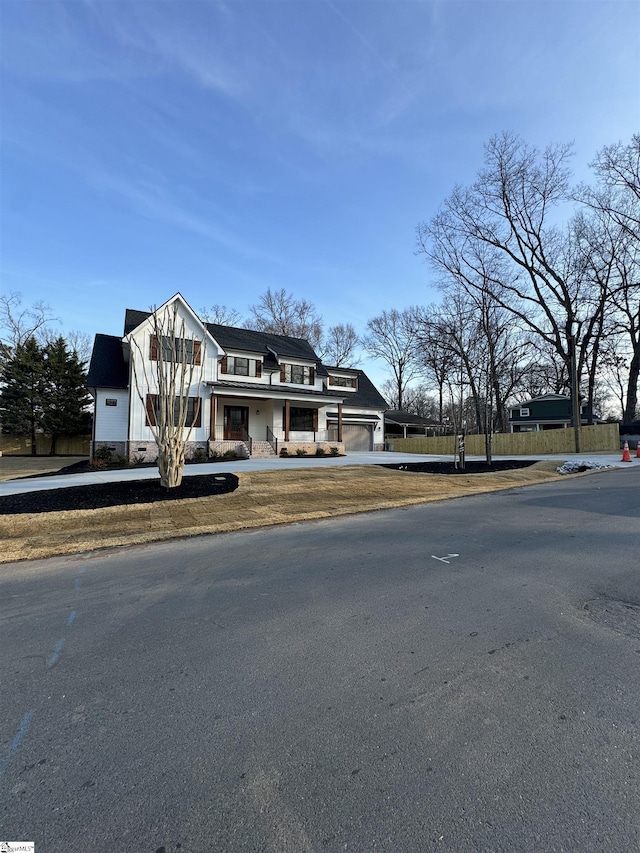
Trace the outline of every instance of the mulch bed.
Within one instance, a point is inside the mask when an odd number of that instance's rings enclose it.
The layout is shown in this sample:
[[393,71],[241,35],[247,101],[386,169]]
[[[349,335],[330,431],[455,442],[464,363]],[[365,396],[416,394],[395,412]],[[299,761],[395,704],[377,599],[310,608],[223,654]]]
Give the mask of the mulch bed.
[[[229,493],[238,488],[238,477],[230,472],[203,475],[185,476],[180,486],[170,489],[162,488],[159,479],[139,480],[75,486],[11,495],[0,496],[0,514],[15,514],[94,509],[115,506],[192,498],[200,498]],[[69,466],[73,471],[64,470],[55,473],[78,473],[78,466]]]
[[420,473],[445,474],[467,474],[490,473],[525,468],[534,464],[533,460],[498,460],[489,464],[485,461],[466,461],[464,470],[455,466],[455,462],[429,462],[394,464],[382,464],[380,467],[396,470]]
[[[11,495],[0,496],[0,514],[15,514],[94,509],[115,506],[204,497],[229,493],[238,488],[238,477],[230,472],[203,475],[185,476],[180,486],[172,489],[163,489],[158,479],[138,480],[76,486]],[[440,474],[467,474],[490,473],[527,467],[535,463],[529,460],[498,460],[489,465],[485,462],[467,460],[464,471],[455,467],[454,462],[429,462],[394,464],[382,464],[378,467],[410,472]],[[95,470],[85,461],[42,476],[82,473]]]

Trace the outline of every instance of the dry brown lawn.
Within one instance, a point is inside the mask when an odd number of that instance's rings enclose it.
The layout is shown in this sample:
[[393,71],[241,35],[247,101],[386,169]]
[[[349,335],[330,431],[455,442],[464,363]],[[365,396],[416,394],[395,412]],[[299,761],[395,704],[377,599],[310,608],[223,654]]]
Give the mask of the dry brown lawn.
[[438,475],[397,471],[374,466],[350,466],[289,471],[239,472],[239,487],[235,492],[204,498],[79,511],[0,516],[0,563],[12,561],[91,552],[97,549],[141,544],[178,537],[217,533],[378,510],[530,485],[561,478],[556,472],[557,460],[547,460],[525,468],[498,473],[465,475]]

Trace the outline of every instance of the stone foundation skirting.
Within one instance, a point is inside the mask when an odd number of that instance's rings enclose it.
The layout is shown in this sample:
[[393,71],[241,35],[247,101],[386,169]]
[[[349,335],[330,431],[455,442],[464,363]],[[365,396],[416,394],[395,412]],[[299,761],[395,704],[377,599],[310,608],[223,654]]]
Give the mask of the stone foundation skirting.
[[233,452],[237,458],[248,458],[249,455],[247,447],[242,441],[232,440],[210,440],[208,443],[208,453],[209,457],[222,456],[226,453]]
[[[102,441],[96,441],[91,443],[91,459],[95,460],[102,448],[108,449],[113,458],[121,456],[130,463],[142,464],[156,462],[158,455],[157,445],[154,441],[148,442],[143,441],[135,442],[118,441],[114,442]],[[187,460],[192,460],[201,454],[204,462],[207,457],[207,441],[191,441],[186,443],[185,454]]]
[[[278,440],[278,454],[280,455],[284,449],[288,456],[295,456],[302,455],[313,456],[317,455],[317,451],[320,447],[324,452],[324,456],[332,456],[331,448],[338,448],[338,455],[345,455],[345,450],[344,443],[338,442],[287,441],[289,442]],[[306,452],[298,454],[298,450]]]

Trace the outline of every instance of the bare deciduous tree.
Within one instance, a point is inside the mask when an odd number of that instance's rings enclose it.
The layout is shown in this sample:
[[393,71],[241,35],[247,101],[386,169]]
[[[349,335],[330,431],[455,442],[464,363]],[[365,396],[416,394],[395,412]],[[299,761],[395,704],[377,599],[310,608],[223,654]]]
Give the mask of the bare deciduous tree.
[[599,152],[591,165],[599,179],[599,187],[581,187],[577,198],[598,209],[603,211],[636,241],[640,240],[640,133],[634,135],[630,143],[626,144],[620,142],[605,147]]
[[372,357],[386,362],[392,371],[396,389],[395,397],[399,409],[403,409],[403,401],[405,390],[408,384],[419,372],[419,365],[416,360],[415,346],[417,339],[418,326],[417,322],[418,308],[408,308],[401,311],[394,309],[383,313],[367,322],[367,332],[361,342]]
[[[199,391],[205,357],[206,340],[198,341],[194,335],[187,336],[184,318],[179,318],[179,303],[175,301],[170,305],[152,312],[151,317],[154,353],[155,357],[149,369],[141,348],[134,337],[132,342],[138,357],[132,358],[134,378],[137,394],[147,413],[147,420],[158,448],[158,467],[162,486],[166,488],[178,487],[181,483],[185,461],[186,446],[200,413],[201,399]],[[198,389],[194,406],[190,408],[190,399],[194,380]]]
[[200,313],[201,319],[205,322],[219,325],[232,326],[237,326],[241,327],[242,321],[242,316],[238,310],[219,304],[215,304],[207,308],[203,308]]
[[360,340],[353,326],[347,323],[330,327],[322,341],[319,353],[321,359],[330,366],[339,367],[356,367],[360,360],[356,353]]
[[495,302],[509,312],[523,329],[527,329],[562,362],[568,375],[572,365],[572,342],[575,336],[578,352],[578,376],[587,372],[591,388],[594,372],[588,369],[588,359],[597,358],[597,339],[601,333],[609,292],[606,279],[594,279],[579,242],[581,237],[573,221],[570,227],[562,228],[555,223],[553,212],[570,199],[568,159],[571,153],[571,146],[557,145],[540,152],[513,135],[505,133],[492,139],[486,147],[485,167],[471,188],[457,188],[445,202],[441,211],[431,222],[418,227],[418,246],[446,279],[454,279],[471,294],[489,289]]
[[62,334],[45,327],[42,331],[40,336],[41,340],[44,344],[54,344],[62,335],[70,352],[75,353],[79,361],[83,365],[87,365],[91,357],[93,343],[91,338],[87,333],[75,330],[71,331],[66,334]]
[[7,294],[0,294],[0,342],[4,348],[14,349],[16,346],[23,345],[29,338],[34,337],[38,342],[43,343],[42,335],[49,323],[59,321],[52,313],[50,306],[41,301],[36,302],[29,308],[22,308],[22,297],[20,293],[12,291]]
[[582,185],[576,193],[576,198],[591,208],[605,247],[609,250],[610,259],[608,269],[611,279],[609,310],[616,332],[626,336],[626,347],[630,350],[626,388],[624,396],[623,421],[627,423],[634,420],[638,403],[638,385],[640,377],[640,134],[635,134],[629,144],[618,143],[602,148],[592,164],[599,182],[595,187]]
[[248,328],[275,334],[306,339],[316,351],[320,349],[322,337],[322,318],[317,313],[314,305],[304,299],[297,299],[283,288],[276,290],[269,289],[260,298],[257,304],[250,306],[251,315],[246,324]]

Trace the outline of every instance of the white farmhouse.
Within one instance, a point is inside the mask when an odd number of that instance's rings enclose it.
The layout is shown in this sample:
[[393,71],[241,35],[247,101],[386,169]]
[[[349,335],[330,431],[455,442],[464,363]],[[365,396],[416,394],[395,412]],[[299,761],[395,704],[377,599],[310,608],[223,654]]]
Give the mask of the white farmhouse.
[[[189,393],[189,416],[192,427],[187,456],[193,456],[199,448],[210,455],[232,450],[238,455],[271,455],[301,451],[312,454],[319,448],[327,452],[336,447],[341,451],[383,450],[383,419],[387,404],[362,370],[323,365],[307,340],[202,322],[179,293],[158,309],[159,313],[177,304],[179,322],[184,320],[185,340],[175,344],[194,352],[198,366]],[[95,401],[92,456],[103,446],[132,460],[154,460],[157,454],[149,420],[154,417],[154,360],[162,343],[156,339],[152,313],[126,310],[123,337],[96,334],[87,383]]]

